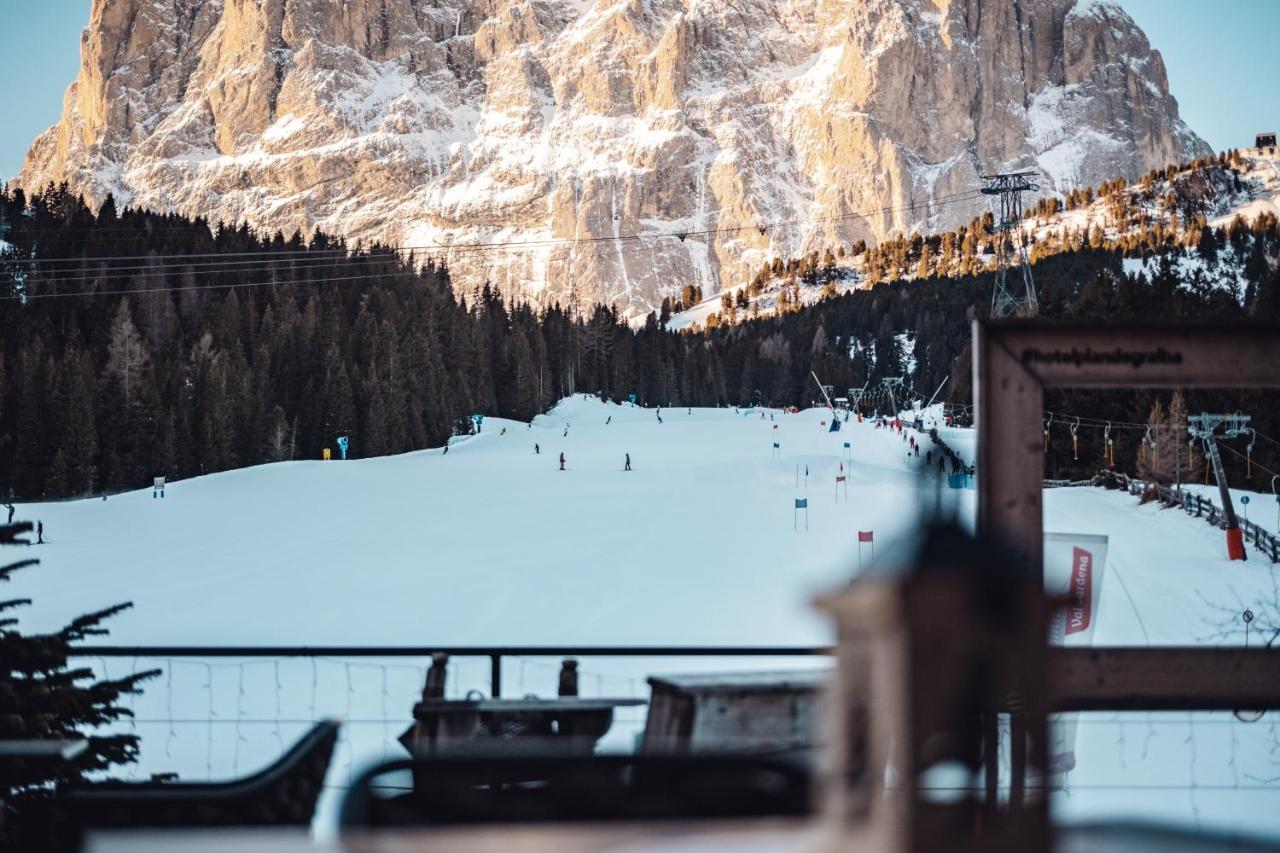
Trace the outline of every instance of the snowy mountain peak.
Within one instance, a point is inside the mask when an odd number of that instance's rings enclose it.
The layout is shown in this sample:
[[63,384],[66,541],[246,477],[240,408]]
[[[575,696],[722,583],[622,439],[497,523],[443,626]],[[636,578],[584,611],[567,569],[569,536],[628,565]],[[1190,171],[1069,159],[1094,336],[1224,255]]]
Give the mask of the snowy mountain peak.
[[[379,240],[445,258],[464,289],[488,280],[535,302],[605,300],[638,315],[689,283],[711,295],[773,256],[792,257],[823,246],[951,227],[983,208],[970,192],[981,172],[1013,167],[1039,169],[1051,188],[1071,189],[1207,153],[1207,146],[1179,120],[1161,59],[1130,19],[1111,4],[1070,0],[988,0],[966,4],[928,0],[741,0],[732,4],[697,0],[346,0],[95,0],[82,43],[81,70],[65,96],[61,121],[34,142],[19,180],[30,189],[64,179],[97,201],[111,191],[123,202],[287,231],[321,228],[363,241]],[[480,252],[448,248],[481,242],[528,244]],[[611,238],[639,234],[668,236],[623,242]]]

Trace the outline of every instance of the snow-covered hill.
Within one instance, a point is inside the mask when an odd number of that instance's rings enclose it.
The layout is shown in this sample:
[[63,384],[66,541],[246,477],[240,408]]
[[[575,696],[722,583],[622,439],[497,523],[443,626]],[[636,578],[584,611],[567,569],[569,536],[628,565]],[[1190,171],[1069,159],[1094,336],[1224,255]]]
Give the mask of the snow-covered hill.
[[[1237,246],[1226,239],[1234,229],[1256,228],[1280,217],[1280,155],[1275,148],[1254,148],[1155,169],[1133,184],[1118,178],[1065,194],[1045,186],[1025,199],[1026,213],[1019,236],[1027,242],[1033,263],[1050,255],[1090,248],[1111,250],[1124,255],[1123,272],[1152,278],[1164,269],[1171,270],[1184,288],[1226,290],[1242,298],[1251,275],[1255,281],[1259,272],[1248,270],[1255,247],[1247,235]],[[831,246],[803,257],[774,259],[747,281],[725,282],[723,291],[671,314],[669,329],[694,329],[734,322],[809,305],[828,296],[885,282],[978,274],[994,269],[996,258],[991,235],[981,224],[968,223],[950,232],[895,233],[877,245]],[[724,291],[735,299],[732,309],[721,301]]]
[[[18,506],[18,516],[43,521],[49,544],[31,550],[43,565],[18,573],[5,593],[36,600],[22,624],[26,630],[53,628],[72,616],[127,598],[136,606],[113,620],[110,642],[148,644],[810,644],[830,641],[830,627],[809,608],[812,594],[857,572],[857,530],[873,530],[878,548],[914,532],[928,487],[902,438],[862,422],[828,433],[829,413],[690,409],[649,410],[574,397],[529,425],[489,418],[481,434],[438,449],[363,461],[281,463],[171,483],[162,501],[148,490],[96,500]],[[391,754],[422,686],[423,662],[412,660],[113,660],[89,662],[113,675],[158,664],[165,672],[136,703],[143,758],[134,775],[177,769],[184,779],[231,776],[267,763],[315,717],[333,713],[350,720],[329,780],[327,809],[363,764]],[[1274,568],[1264,562],[1228,563],[1220,532],[1180,512],[1139,505],[1125,493],[1060,488],[1046,493],[1047,529],[1110,536],[1096,640],[1100,644],[1171,644],[1243,641],[1232,613],[1249,604],[1262,624],[1280,624]],[[1272,829],[1279,795],[1271,716],[1252,726],[1223,715],[1091,715],[1079,726],[1078,767],[1055,806],[1066,819],[1135,814],[1234,828]],[[648,672],[796,666],[795,661],[586,660],[582,662],[584,694],[643,696]],[[504,671],[508,695],[555,693],[556,660],[509,660]],[[459,659],[450,670],[449,695],[488,690],[487,660]],[[609,747],[626,748],[644,712],[624,712]],[[945,490],[963,520],[973,517],[972,491]],[[850,473],[848,499],[837,500],[834,477],[843,464]],[[808,528],[794,520],[794,498],[809,498]],[[947,439],[964,452],[966,435],[957,429]],[[1141,787],[1120,793],[1102,786],[1117,782]]]

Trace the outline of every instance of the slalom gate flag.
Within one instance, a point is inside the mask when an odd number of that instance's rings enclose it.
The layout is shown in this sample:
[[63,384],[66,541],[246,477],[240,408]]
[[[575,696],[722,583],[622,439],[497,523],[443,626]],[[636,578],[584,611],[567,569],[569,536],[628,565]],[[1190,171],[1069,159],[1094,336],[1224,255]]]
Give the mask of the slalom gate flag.
[[844,443],[843,441],[843,446],[846,450],[850,448],[850,442],[846,441]]
[[836,482],[842,482],[846,480],[846,477],[843,475],[838,475],[836,478]]
[[858,531],[858,542],[873,542],[873,531]]
[[795,508],[798,509],[803,508],[807,509],[807,499],[797,498],[795,501]]
[[[1051,645],[1079,647],[1092,645],[1098,613],[1108,540],[1106,535],[1046,533],[1044,537],[1044,582],[1047,595],[1067,603],[1055,612],[1050,623],[1049,640]],[[1076,766],[1075,746],[1077,719],[1076,714],[1062,714],[1051,724],[1049,736],[1049,783],[1051,788],[1061,788],[1065,783],[1064,774]]]
[[780,446],[779,442],[774,441],[776,442],[773,442],[773,447],[774,449],[778,449],[781,447]]

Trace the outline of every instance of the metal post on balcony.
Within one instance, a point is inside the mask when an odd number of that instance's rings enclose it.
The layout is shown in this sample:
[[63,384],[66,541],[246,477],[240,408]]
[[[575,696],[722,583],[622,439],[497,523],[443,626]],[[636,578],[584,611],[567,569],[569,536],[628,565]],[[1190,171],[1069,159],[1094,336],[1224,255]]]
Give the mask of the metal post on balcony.
[[501,693],[502,655],[498,653],[490,654],[491,672],[491,697],[497,699],[501,697]]

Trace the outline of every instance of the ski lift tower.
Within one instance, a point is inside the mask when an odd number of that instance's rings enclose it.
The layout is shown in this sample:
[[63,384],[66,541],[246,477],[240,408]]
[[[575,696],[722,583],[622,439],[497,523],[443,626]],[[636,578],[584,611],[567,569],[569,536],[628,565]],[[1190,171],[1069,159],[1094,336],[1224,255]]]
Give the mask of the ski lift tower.
[[1021,193],[1039,191],[1039,185],[1032,182],[1036,172],[1028,171],[980,176],[982,184],[981,194],[999,196],[999,213],[993,232],[996,236],[996,271],[991,314],[996,318],[1013,316],[1032,317],[1038,315],[1038,302],[1025,241],[1018,234],[1016,249],[1023,280],[1023,292],[1020,297],[1011,290],[1007,280],[1007,271],[1012,262],[1007,244],[1012,234],[1018,229],[1023,216]]
[[835,386],[824,384],[820,381],[815,372],[811,370],[811,376],[813,377],[821,392],[828,408],[834,409],[834,404],[831,397]]
[[1229,560],[1246,560],[1242,534],[1232,502],[1225,473],[1217,445],[1218,428],[1223,427],[1221,437],[1232,438],[1247,433],[1250,416],[1238,413],[1230,414],[1216,414],[1203,413],[1188,416],[1189,431],[1193,439],[1201,439],[1212,466],[1220,493],[1225,523]]
[[870,382],[869,380],[860,388],[848,388],[848,395],[851,406],[851,410],[856,411],[860,411],[860,403],[864,396],[866,389]]
[[888,396],[891,406],[892,414],[896,417],[898,413],[898,405],[895,390],[900,391],[904,383],[904,377],[883,377],[881,381],[883,390]]

